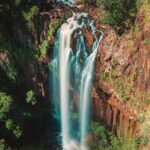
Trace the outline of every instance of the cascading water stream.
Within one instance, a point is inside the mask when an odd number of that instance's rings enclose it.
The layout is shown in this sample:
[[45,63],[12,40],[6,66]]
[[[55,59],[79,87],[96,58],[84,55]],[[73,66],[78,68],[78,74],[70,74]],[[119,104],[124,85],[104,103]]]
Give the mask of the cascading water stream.
[[84,148],[86,148],[86,143],[85,143],[86,141],[85,140],[88,132],[89,118],[90,101],[91,94],[92,80],[93,76],[94,64],[98,48],[99,44],[100,40],[101,42],[102,36],[101,34],[101,38],[100,36],[99,42],[97,38],[95,38],[95,41],[93,45],[93,51],[89,56],[87,59],[87,61],[84,68],[82,75],[81,83],[80,98],[81,103],[82,101],[81,108],[81,112],[80,110],[81,118],[81,146]]
[[[61,126],[62,146],[64,150],[84,150],[88,149],[86,143],[88,133],[90,113],[90,102],[92,82],[93,76],[94,64],[99,44],[102,38],[102,33],[95,28],[93,20],[89,18],[87,13],[75,14],[65,22],[57,32],[57,34],[53,50],[53,59],[50,64],[51,73],[52,75],[50,85],[52,95],[51,98],[53,102],[54,108],[54,115],[59,121],[60,119]],[[88,29],[94,39],[93,46],[90,47],[90,50],[87,46],[86,39],[83,31],[85,31]],[[78,100],[75,100],[73,96],[73,92],[76,92],[78,95]],[[74,101],[78,101],[78,105],[76,109],[75,107]]]
[[64,144],[65,146],[67,142],[68,143],[70,137],[69,132],[69,92],[68,88],[69,82],[69,73],[70,75],[69,66],[69,62],[71,51],[72,51],[71,46],[71,37],[74,30],[77,29],[78,25],[73,19],[73,17],[71,18],[69,18],[67,23],[64,23],[61,28],[60,34],[60,38],[59,61],[59,66],[60,88],[61,109],[62,127],[62,136]]

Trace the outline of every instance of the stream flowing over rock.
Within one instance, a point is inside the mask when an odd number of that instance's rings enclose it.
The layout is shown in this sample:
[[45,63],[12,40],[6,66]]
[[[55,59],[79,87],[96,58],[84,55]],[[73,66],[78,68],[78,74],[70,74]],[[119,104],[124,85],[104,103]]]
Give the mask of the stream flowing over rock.
[[[73,16],[66,21],[57,32],[53,52],[53,59],[51,63],[50,67],[52,71],[52,75],[50,83],[50,87],[52,95],[51,96],[51,100],[53,101],[54,109],[54,116],[60,120],[61,126],[62,146],[64,150],[75,150],[73,149],[80,150],[78,149],[84,150],[88,149],[86,143],[88,134],[88,130],[90,122],[90,113],[91,91],[92,83],[95,60],[99,44],[102,38],[102,32],[97,30],[94,25],[94,21],[85,13],[73,13]],[[78,101],[77,107],[75,110],[73,103],[74,103],[74,99],[72,92],[77,92],[78,97],[75,101]],[[76,114],[78,118],[72,118]],[[73,48],[70,46],[73,45]],[[69,89],[73,89],[72,91]]]

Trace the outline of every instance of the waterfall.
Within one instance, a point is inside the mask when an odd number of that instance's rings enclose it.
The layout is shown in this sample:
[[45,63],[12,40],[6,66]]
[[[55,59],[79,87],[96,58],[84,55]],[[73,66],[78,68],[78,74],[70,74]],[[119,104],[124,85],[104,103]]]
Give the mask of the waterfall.
[[[89,118],[90,101],[91,94],[92,80],[93,76],[94,64],[98,48],[99,44],[98,39],[96,38],[92,48],[93,52],[88,56],[90,57],[87,57],[87,63],[86,61],[85,66],[82,73],[81,85],[80,94],[80,101],[82,102],[81,107],[80,116],[81,114],[81,145],[82,147],[86,147],[86,143],[85,143],[86,141],[85,140],[88,132]],[[102,36],[101,36],[99,41],[101,40]]]
[[[53,50],[53,59],[50,63],[51,77],[50,87],[51,91],[51,97],[54,108],[54,116],[59,120],[61,124],[61,128],[62,146],[64,150],[86,150],[88,149],[86,145],[89,127],[90,115],[90,106],[91,92],[93,76],[94,64],[99,44],[102,38],[102,33],[96,29],[94,25],[94,21],[85,13],[81,13],[79,14],[75,14],[65,22],[57,32],[57,33]],[[93,43],[91,47],[88,47],[85,35],[85,32],[89,32],[93,39]],[[76,92],[76,97],[74,96]]]
[[73,6],[71,7],[75,6],[75,0],[57,0],[57,2],[65,4],[69,6]]

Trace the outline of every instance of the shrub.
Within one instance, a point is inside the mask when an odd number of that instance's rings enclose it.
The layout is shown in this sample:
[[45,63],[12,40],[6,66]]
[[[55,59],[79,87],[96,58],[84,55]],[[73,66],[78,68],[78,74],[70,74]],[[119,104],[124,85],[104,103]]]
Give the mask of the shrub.
[[130,81],[126,80],[123,82],[122,81],[117,74],[115,69],[111,69],[110,71],[106,72],[105,71],[100,73],[100,79],[103,80],[110,82],[111,84],[114,88],[118,94],[118,95],[120,99],[120,100],[127,101],[129,97],[129,94],[131,90],[131,86],[128,82]]
[[112,136],[111,139],[111,146],[107,149],[110,150],[137,150],[138,148],[138,144],[137,146],[136,140],[128,141],[124,138],[122,137],[116,137]]
[[0,92],[0,119],[4,118],[6,115],[6,113],[10,111],[12,107],[13,99],[5,93],[4,92]]
[[144,136],[145,136],[149,135],[150,131],[150,126],[149,122],[144,122],[141,127],[141,130]]
[[125,29],[129,29],[132,24],[134,21],[136,14],[136,0],[131,1],[121,0],[106,0],[108,1],[103,0],[101,4],[106,12],[103,18],[103,22],[112,26],[116,30],[118,34],[122,34],[125,30]]
[[139,98],[138,100],[135,96],[131,96],[130,98],[129,105],[131,108],[136,108],[139,104]]
[[92,122],[91,123],[90,127],[92,138],[92,142],[89,143],[89,145],[90,149],[99,150],[100,150],[101,147],[103,150],[104,150],[105,147],[108,143],[106,139],[107,139],[107,136],[106,131],[104,127],[105,126],[101,126],[100,123],[94,121]]
[[146,45],[150,45],[150,38],[145,38],[144,41],[145,46]]
[[17,73],[16,69],[15,69],[12,67],[8,67],[7,71],[7,75],[12,81],[16,81],[18,73],[17,75]]
[[30,104],[35,105],[37,102],[35,96],[35,92],[32,90],[31,90],[27,92],[26,97],[26,102],[28,103],[32,103]]
[[147,145],[149,142],[149,140],[147,136],[142,136],[136,139],[137,144],[141,144],[145,146],[147,146]]
[[41,56],[43,57],[47,54],[48,46],[49,46],[48,41],[49,40],[44,40],[40,46],[39,45]]
[[[90,146],[90,149],[97,150],[137,150],[138,148],[138,144],[136,139],[129,141],[123,137],[118,137],[114,136],[113,137],[111,133],[107,133],[104,127],[102,126],[97,122],[92,122],[91,125],[92,139],[92,143],[88,146]],[[146,139],[145,141],[142,141],[146,143]],[[109,134],[109,138],[108,136]]]
[[46,39],[42,41],[43,42],[39,45],[40,53],[40,54],[43,58],[47,53],[49,46],[52,46],[54,42],[54,35],[59,26],[62,24],[63,18],[64,17],[62,17],[58,19],[53,22],[49,25],[48,33]]
[[8,130],[12,130],[12,129],[14,125],[12,120],[10,119],[8,119],[5,124],[5,125]]
[[10,146],[9,148],[8,146],[5,140],[6,139],[0,139],[0,150],[11,150]]
[[13,133],[17,139],[21,137],[22,133],[22,131],[19,126],[15,126],[17,127],[13,130]]
[[5,123],[6,129],[7,129],[13,133],[13,134],[17,139],[21,137],[22,133],[22,131],[19,126],[15,125],[12,119],[8,119],[8,121],[7,119]]
[[38,6],[32,6],[29,11],[25,12],[24,10],[23,12],[23,16],[27,23],[27,25],[29,29],[29,30],[33,30],[34,26],[34,21],[36,17],[38,14],[39,10]]
[[104,126],[102,126],[97,122],[92,122],[91,124],[91,128],[92,134],[102,139],[106,139],[106,132]]
[[51,23],[49,27],[48,34],[49,37],[53,36],[57,29],[62,23],[63,21],[63,17],[60,18]]

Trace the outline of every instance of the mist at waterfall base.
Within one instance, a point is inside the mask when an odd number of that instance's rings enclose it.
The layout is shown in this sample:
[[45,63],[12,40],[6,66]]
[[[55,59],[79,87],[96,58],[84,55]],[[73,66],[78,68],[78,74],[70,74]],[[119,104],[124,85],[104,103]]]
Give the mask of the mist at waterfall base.
[[[51,98],[54,110],[54,115],[60,123],[61,127],[61,131],[60,136],[62,140],[62,146],[63,150],[87,150],[88,148],[87,144],[87,139],[89,130],[90,118],[90,104],[93,75],[94,65],[95,60],[98,48],[100,42],[102,37],[102,33],[96,29],[94,25],[94,21],[85,13],[75,14],[65,22],[57,32],[53,50],[53,58],[49,65],[51,74],[50,77],[50,88]],[[94,39],[92,47],[87,47],[87,42],[84,34],[84,30],[90,32]]]

